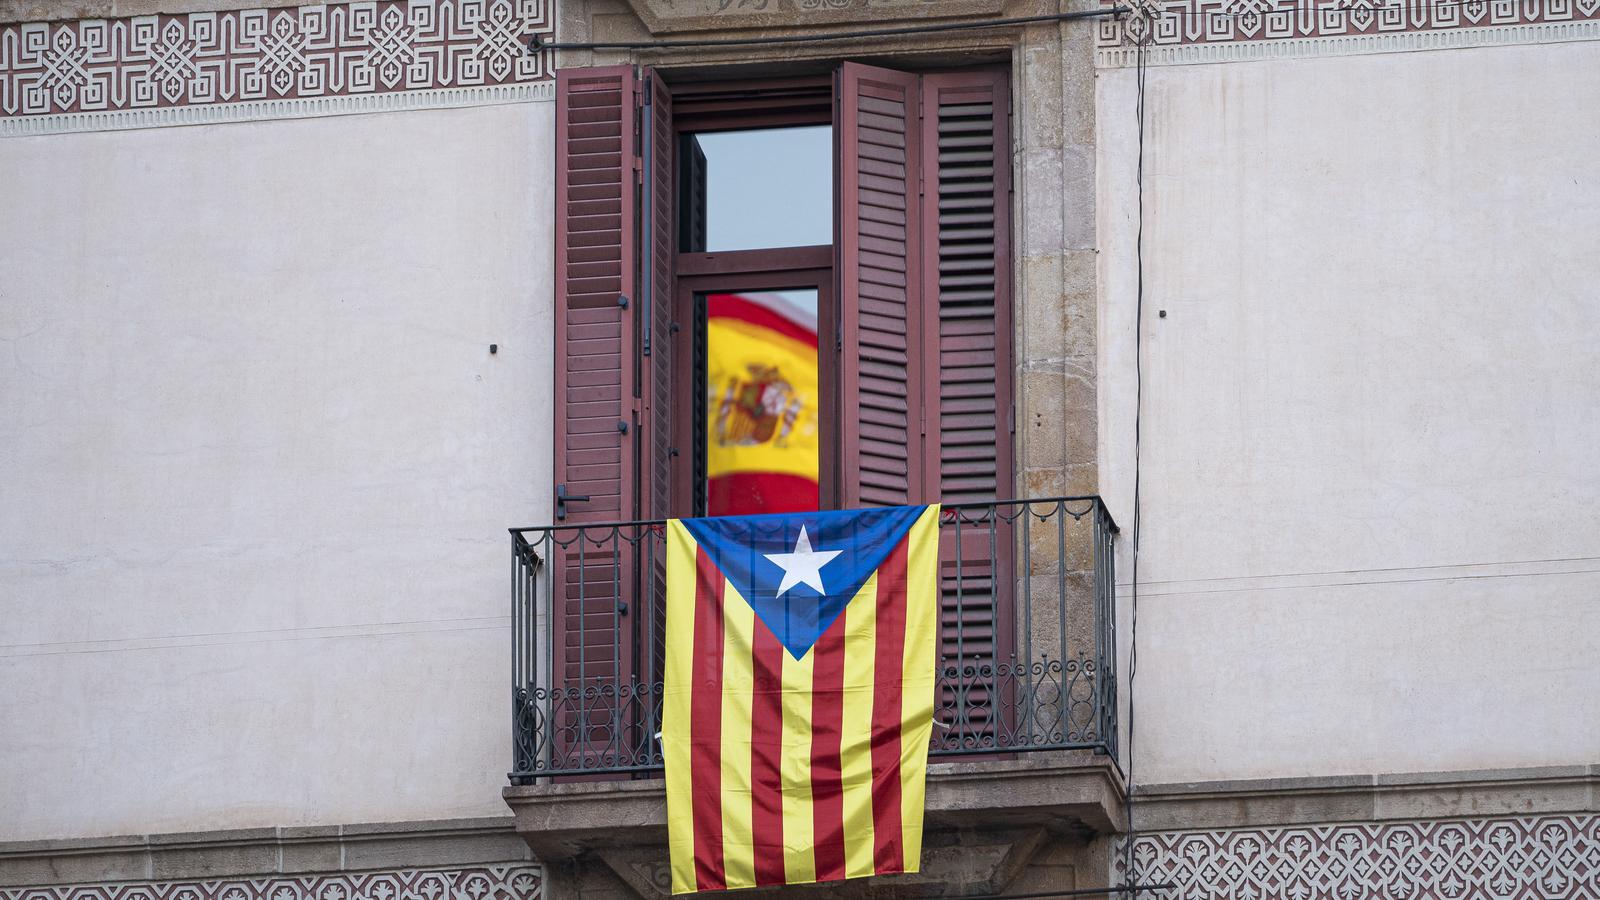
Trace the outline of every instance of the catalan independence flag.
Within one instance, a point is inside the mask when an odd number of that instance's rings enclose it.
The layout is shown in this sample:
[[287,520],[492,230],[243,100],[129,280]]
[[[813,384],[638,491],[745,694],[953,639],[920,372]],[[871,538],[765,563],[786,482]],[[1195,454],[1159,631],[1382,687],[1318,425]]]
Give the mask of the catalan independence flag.
[[925,776],[934,700],[937,617],[937,505],[860,510],[669,520],[668,527],[666,652],[662,745],[664,751],[673,893],[826,881],[919,869]]

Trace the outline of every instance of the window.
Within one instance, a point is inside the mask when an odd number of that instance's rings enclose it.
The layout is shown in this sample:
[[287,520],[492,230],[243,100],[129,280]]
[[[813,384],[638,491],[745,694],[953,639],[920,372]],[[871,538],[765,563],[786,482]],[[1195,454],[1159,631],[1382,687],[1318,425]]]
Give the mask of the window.
[[[748,471],[805,476],[813,450],[817,505],[840,507],[991,500],[1012,497],[1009,90],[1006,72],[990,68],[923,74],[843,62],[829,78],[669,86],[655,71],[625,67],[560,70],[557,79],[557,304],[555,464],[558,519],[573,524],[731,511],[752,489],[716,479]],[[788,371],[769,372],[724,337],[757,318],[788,339]],[[762,508],[809,503],[809,486],[802,477],[759,487]],[[815,379],[803,376],[805,329],[815,322]],[[972,612],[973,578],[1005,583],[1007,573],[967,573],[965,613]],[[781,436],[784,452],[746,467],[740,454],[774,449]],[[793,404],[815,385],[812,420]],[[625,629],[603,639],[628,643]],[[996,606],[991,623],[1010,615]]]
[[686,133],[681,136],[677,203],[685,212],[680,218],[679,250],[686,252],[720,252],[823,245],[832,244],[833,226],[832,126],[824,124]]

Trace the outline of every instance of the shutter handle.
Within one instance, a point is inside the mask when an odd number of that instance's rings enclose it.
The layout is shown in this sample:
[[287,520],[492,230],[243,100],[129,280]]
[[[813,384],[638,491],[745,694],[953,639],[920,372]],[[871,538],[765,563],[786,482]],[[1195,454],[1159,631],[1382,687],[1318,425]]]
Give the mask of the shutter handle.
[[556,501],[556,518],[560,520],[565,519],[567,514],[566,503],[571,502],[589,501],[591,498],[587,495],[579,495],[569,494],[565,484],[558,484],[555,491]]
[[623,309],[627,309],[629,305],[629,298],[624,294],[619,294],[618,299],[617,306]]

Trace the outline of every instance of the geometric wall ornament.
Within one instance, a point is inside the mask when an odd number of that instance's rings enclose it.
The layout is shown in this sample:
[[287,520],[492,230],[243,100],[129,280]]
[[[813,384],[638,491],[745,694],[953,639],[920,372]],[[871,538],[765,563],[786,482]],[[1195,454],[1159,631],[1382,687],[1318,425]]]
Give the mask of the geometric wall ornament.
[[423,869],[288,876],[239,877],[205,880],[142,881],[32,887],[0,888],[0,900],[542,900],[541,867],[531,863],[512,863],[445,869]]
[[[1210,831],[1163,832],[1137,835],[1134,847],[1135,865],[1140,883],[1174,883],[1179,888],[1162,893],[1163,900],[1366,900],[1589,900],[1600,897],[1600,815],[1553,815],[1532,817],[1322,825]],[[1125,875],[1125,859],[1120,845],[1114,859],[1119,879]]]
[[0,124],[11,124],[10,133],[26,133],[15,119],[36,116],[72,117],[84,123],[177,124],[198,119],[227,120],[240,115],[184,116],[182,110],[245,104],[253,110],[363,111],[384,108],[384,97],[416,91],[458,106],[479,98],[530,99],[546,97],[551,76],[549,51],[529,52],[528,38],[551,30],[550,0],[368,0],[325,5],[0,25]]
[[[1219,61],[1320,53],[1253,52],[1240,44],[1253,44],[1260,52],[1267,43],[1301,44],[1314,51],[1335,43],[1352,42],[1357,53],[1465,45],[1466,33],[1450,37],[1450,32],[1472,32],[1471,45],[1499,43],[1486,30],[1507,29],[1504,37],[1530,43],[1552,40],[1579,40],[1600,37],[1600,0],[1121,0],[1131,13],[1097,21],[1098,61],[1103,65],[1126,65],[1132,61],[1132,48],[1142,44],[1148,49],[1150,62]],[[1231,45],[1238,49],[1219,53],[1174,52],[1184,48],[1222,47]]]

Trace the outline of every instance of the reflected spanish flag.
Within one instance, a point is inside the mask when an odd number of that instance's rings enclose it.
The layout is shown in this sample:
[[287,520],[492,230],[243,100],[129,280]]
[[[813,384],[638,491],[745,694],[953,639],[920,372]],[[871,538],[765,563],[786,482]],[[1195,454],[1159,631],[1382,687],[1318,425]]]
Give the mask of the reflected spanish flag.
[[819,406],[818,347],[815,290],[771,293],[711,294],[706,297],[707,399],[707,516],[812,511],[819,509]]

